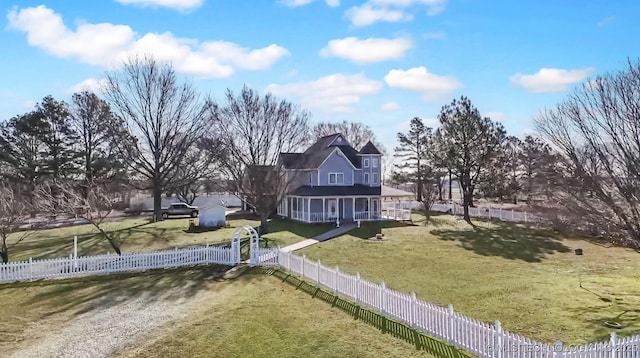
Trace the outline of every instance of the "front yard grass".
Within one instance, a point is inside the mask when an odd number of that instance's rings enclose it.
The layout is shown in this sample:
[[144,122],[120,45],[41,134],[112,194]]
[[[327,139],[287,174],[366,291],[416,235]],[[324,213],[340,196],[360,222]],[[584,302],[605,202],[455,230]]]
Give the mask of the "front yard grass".
[[130,302],[145,296],[151,306],[156,301],[166,300],[173,302],[196,299],[186,317],[168,323],[140,339],[131,342],[112,356],[131,357],[402,357],[433,357],[423,351],[417,351],[413,345],[380,331],[317,299],[274,276],[265,275],[257,270],[225,272],[226,268],[217,265],[205,268],[169,270],[158,270],[145,273],[90,277],[65,280],[53,280],[0,286],[0,314],[3,318],[0,322],[0,350],[6,355],[41,343],[89,314],[98,313],[110,307],[125,307]]
[[[566,345],[608,339],[611,329],[604,326],[603,321],[611,320],[621,323],[623,328],[615,331],[620,335],[640,334],[640,254],[632,250],[607,247],[581,239],[564,237],[548,230],[506,223],[476,221],[470,226],[457,217],[438,215],[425,225],[423,217],[416,216],[416,226],[397,223],[380,224],[371,223],[340,237],[304,249],[296,252],[351,273],[359,272],[363,277],[378,282],[383,281],[391,288],[406,292],[414,291],[421,299],[445,306],[451,303],[457,311],[474,318],[489,322],[500,320],[504,329],[546,342],[553,343],[560,338]],[[384,240],[369,240],[379,229],[386,235]],[[579,256],[574,253],[575,248],[582,248],[585,255]]]
[[[259,226],[259,221],[253,220],[229,220],[229,227],[205,232],[188,232],[189,219],[170,219],[152,224],[146,216],[136,218],[127,218],[103,224],[103,229],[109,233],[118,242],[123,253],[158,250],[189,246],[221,243],[230,241],[235,230],[239,227],[247,225],[254,227]],[[105,254],[109,252],[114,252],[107,240],[91,225],[80,225],[67,227],[34,231],[23,241],[12,248],[12,241],[17,236],[9,236],[9,253],[10,261],[22,261],[30,258],[37,259],[66,257],[73,252],[73,237],[78,235],[78,256],[85,256]],[[269,224],[270,232],[263,236],[267,245],[283,247],[316,235],[330,229],[331,225],[307,225],[288,221],[272,220]]]

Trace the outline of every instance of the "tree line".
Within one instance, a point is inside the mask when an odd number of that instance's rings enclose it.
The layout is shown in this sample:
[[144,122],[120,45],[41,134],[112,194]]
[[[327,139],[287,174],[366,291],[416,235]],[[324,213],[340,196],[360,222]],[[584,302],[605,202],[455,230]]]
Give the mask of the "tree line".
[[114,203],[123,199],[122,192],[133,189],[149,192],[153,198],[153,220],[162,220],[162,195],[175,195],[183,202],[191,203],[204,191],[229,191],[240,194],[249,206],[255,209],[260,218],[262,232],[267,230],[267,220],[284,197],[292,179],[280,167],[280,153],[298,151],[311,144],[319,137],[341,131],[354,146],[361,146],[375,137],[370,128],[360,123],[347,122],[310,124],[311,113],[290,102],[276,98],[270,94],[261,95],[256,91],[245,86],[237,93],[227,89],[221,101],[200,94],[189,81],[179,78],[171,64],[162,64],[151,58],[132,57],[126,61],[121,69],[106,73],[106,83],[99,94],[84,92],[73,94],[70,104],[47,95],[33,110],[10,119],[0,124],[0,232],[0,256],[8,262],[9,234],[17,235],[11,242],[15,245],[27,237],[29,230],[23,230],[27,218],[65,216],[82,217],[95,226],[111,244],[116,253],[120,253],[119,243],[100,227],[115,208]]
[[402,163],[396,166],[392,179],[397,183],[414,183],[417,188],[417,200],[425,203],[427,207],[435,200],[443,200],[444,182],[459,181],[465,220],[470,221],[469,210],[478,191],[483,197],[516,202],[523,199],[556,229],[598,237],[617,244],[640,248],[640,61],[629,60],[622,70],[596,76],[575,87],[563,101],[543,111],[533,119],[539,136],[528,135],[523,140],[507,134],[501,124],[483,116],[467,97],[453,100],[451,104],[443,106],[438,116],[439,129],[428,128],[420,117],[412,118],[408,132],[397,134],[398,145],[394,150],[394,156],[402,159]]

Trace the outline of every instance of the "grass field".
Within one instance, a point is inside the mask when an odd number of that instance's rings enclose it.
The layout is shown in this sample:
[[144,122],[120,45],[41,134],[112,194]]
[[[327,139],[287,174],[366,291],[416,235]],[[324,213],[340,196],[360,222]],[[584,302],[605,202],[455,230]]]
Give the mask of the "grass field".
[[[156,223],[149,223],[148,218],[132,218],[104,223],[103,229],[119,242],[122,252],[132,252],[147,251],[230,241],[233,234],[237,227],[247,225],[255,227],[259,225],[259,221],[249,220],[229,220],[230,227],[211,231],[197,233],[187,232],[189,224],[189,219],[171,219]],[[65,257],[72,253],[73,247],[73,237],[78,235],[78,256],[105,254],[114,251],[106,240],[92,225],[80,225],[68,227],[35,231],[15,247],[11,247],[12,242],[10,237],[9,242],[10,248],[9,252],[11,261],[27,260],[30,256],[34,259]],[[270,222],[270,233],[263,236],[269,245],[278,246],[285,246],[329,230],[331,226],[321,225],[312,226],[277,220]]]
[[[453,304],[457,311],[477,319],[489,322],[500,320],[504,328],[542,341],[551,342],[561,339],[566,343],[578,343],[607,338],[612,330],[602,325],[604,320],[613,320],[622,324],[624,328],[616,331],[619,335],[640,334],[640,254],[634,251],[617,248],[608,248],[588,241],[563,237],[550,231],[504,223],[475,221],[475,228],[454,217],[439,214],[429,223],[420,222],[413,226],[396,223],[367,225],[344,236],[306,248],[298,252],[350,273],[360,272],[363,277],[379,282],[384,281],[389,287],[406,292],[414,291],[422,299],[442,305]],[[380,229],[385,235],[385,241],[368,240]],[[584,248],[584,256],[574,255],[575,248]]]
[[114,355],[122,357],[337,357],[432,357],[425,352],[416,350],[414,346],[380,331],[317,299],[278,278],[253,271],[238,275],[222,275],[219,269],[214,267],[207,270],[184,270],[158,271],[145,274],[108,276],[69,280],[7,285],[0,288],[0,300],[8,304],[0,305],[0,350],[7,355],[19,349],[42,344],[49,337],[88,315],[115,307],[124,307],[139,297],[147,297],[150,307],[157,301],[177,302],[181,299],[196,300],[185,317],[165,325],[147,335],[144,339],[131,342]]

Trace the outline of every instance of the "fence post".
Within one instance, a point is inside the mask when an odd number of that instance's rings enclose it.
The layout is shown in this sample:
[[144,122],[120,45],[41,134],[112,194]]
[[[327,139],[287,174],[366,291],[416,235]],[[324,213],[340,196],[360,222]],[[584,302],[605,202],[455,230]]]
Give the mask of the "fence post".
[[499,218],[501,222],[502,220],[502,207],[500,207],[499,210]]
[[528,212],[524,211],[524,221],[526,224],[527,220],[527,213]]
[[29,259],[29,280],[32,281],[33,279],[33,261],[31,256]]
[[301,268],[301,275],[304,279],[305,275],[305,268],[306,258],[306,254],[303,254],[303,258]]
[[320,260],[317,260],[316,265],[316,283],[319,287],[320,283],[320,268],[321,264]]
[[448,319],[448,342],[454,345],[456,341],[454,336],[455,334],[455,313],[454,308],[452,304],[449,304],[448,307],[447,315]]
[[501,324],[497,319],[494,324],[495,329],[494,333],[493,356],[495,358],[502,358],[502,354],[503,350],[506,347],[503,347],[503,339]]
[[611,358],[616,358],[618,349],[617,348],[618,341],[617,336],[615,332],[611,332],[610,337],[610,348],[609,353],[610,351]]
[[386,290],[386,286],[384,282],[382,282],[381,285],[380,305],[380,313],[383,315],[387,314],[386,313]]
[[411,321],[410,323],[412,328],[416,329],[417,327],[417,306],[416,308],[417,298],[415,292],[411,292]]
[[290,258],[291,260],[291,251],[288,251],[287,254],[287,264],[286,269],[290,271],[291,271]]
[[358,271],[356,274],[357,281],[356,279],[356,303],[359,304],[360,304],[360,283],[361,281],[360,274]]
[[333,291],[335,295],[338,291],[338,282],[339,268],[337,265],[334,272],[334,284]]

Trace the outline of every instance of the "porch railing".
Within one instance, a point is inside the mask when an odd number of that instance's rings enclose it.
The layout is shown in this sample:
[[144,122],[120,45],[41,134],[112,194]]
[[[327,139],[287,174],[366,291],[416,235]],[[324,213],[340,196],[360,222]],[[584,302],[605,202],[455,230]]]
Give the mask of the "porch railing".
[[312,212],[314,213],[310,213],[310,218],[309,222],[315,223],[326,222],[331,222],[336,221],[337,217],[337,213],[333,213],[325,212],[326,213],[318,212]]

